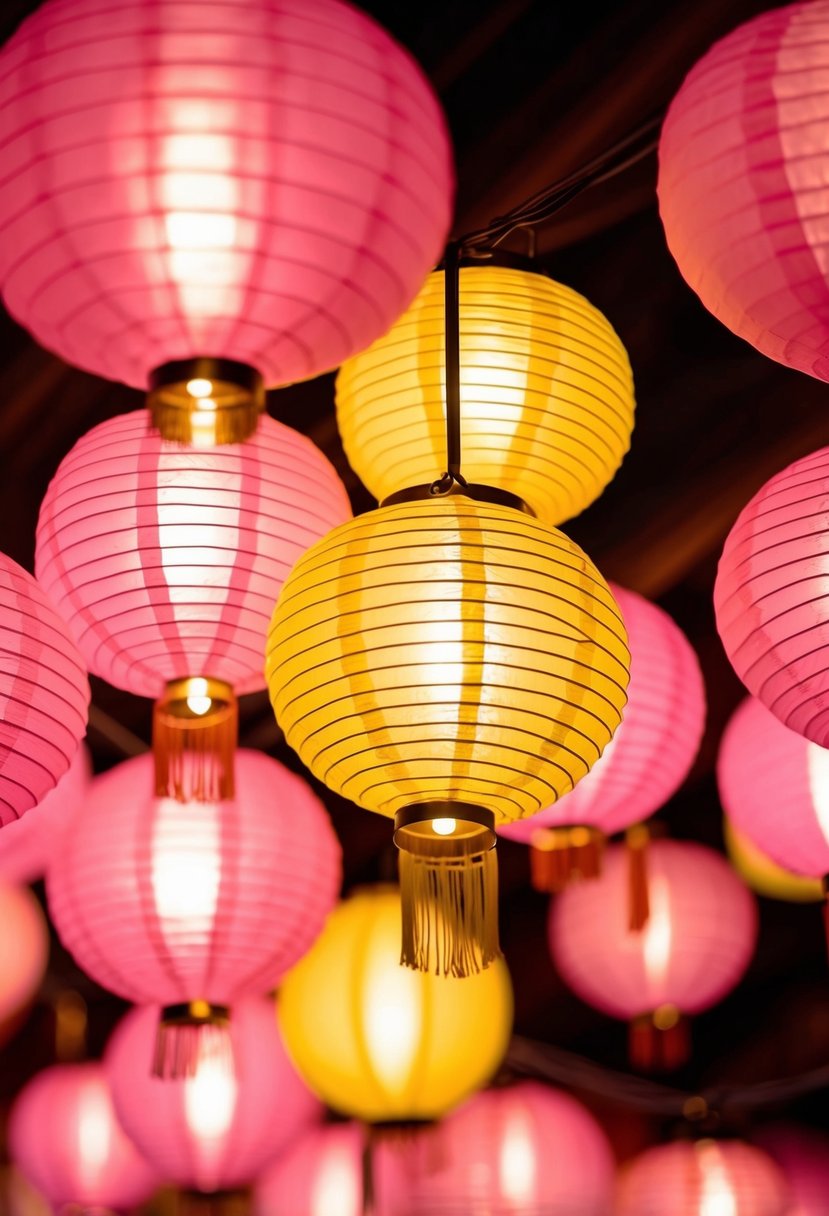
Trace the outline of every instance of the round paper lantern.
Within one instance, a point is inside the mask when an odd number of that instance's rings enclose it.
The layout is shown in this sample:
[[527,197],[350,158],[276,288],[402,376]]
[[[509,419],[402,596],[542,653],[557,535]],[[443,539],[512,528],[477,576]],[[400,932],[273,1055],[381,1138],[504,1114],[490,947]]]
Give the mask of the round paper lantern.
[[[254,1212],[259,1216],[364,1216],[364,1156],[368,1134],[359,1124],[350,1122],[327,1124],[311,1128],[258,1178],[254,1192]],[[372,1168],[374,1191],[379,1210],[388,1216],[397,1211],[398,1197],[389,1193],[391,1153],[375,1147],[372,1151]]]
[[233,1060],[231,1069],[205,1049],[200,1052],[194,1076],[162,1084],[148,1075],[144,1062],[152,1047],[158,1010],[152,1008],[134,1009],[120,1022],[108,1044],[105,1063],[119,1120],[132,1140],[164,1178],[181,1186],[207,1192],[236,1188],[249,1184],[321,1111],[317,1102],[296,1074],[286,1054],[275,1023],[272,1000],[257,998],[239,1002],[231,1028]]
[[[597,498],[615,474],[629,446],[634,412],[633,382],[626,351],[606,318],[577,292],[551,279],[531,262],[462,262],[459,284],[461,424],[464,474],[470,481],[498,487],[524,499],[538,516],[553,526],[577,514]],[[337,376],[337,415],[346,455],[357,474],[380,500],[403,488],[433,482],[445,469],[445,375],[444,272],[432,273],[409,311],[368,350],[345,363]]]
[[[117,687],[159,699],[154,725],[158,794],[212,798],[232,795],[232,759],[236,736],[235,696],[265,687],[262,656],[273,603],[292,564],[309,545],[351,515],[346,493],[331,464],[307,438],[266,416],[249,442],[205,450],[169,443],[148,428],[144,410],[106,420],[83,437],[61,463],[40,509],[36,561],[38,578],[65,617],[92,671]],[[199,757],[186,788],[182,753],[190,750]]]
[[35,996],[46,971],[49,954],[49,936],[46,921],[38,901],[28,889],[0,880],[0,922],[3,926],[3,932],[0,936],[0,1022],[5,1022],[25,1007]]
[[6,827],[39,803],[66,772],[86,728],[89,690],[83,659],[51,602],[28,572],[0,553],[0,751],[0,827]]
[[[486,1212],[488,1216],[536,1216],[537,1212],[571,1216],[606,1216],[611,1209],[615,1166],[609,1144],[599,1125],[580,1103],[568,1095],[532,1081],[480,1093],[441,1123],[436,1132],[437,1145],[414,1145],[412,1167],[408,1174],[405,1212],[417,1216],[435,1213]],[[431,1163],[418,1161],[418,1152],[430,1154]]]
[[340,850],[326,813],[304,781],[261,752],[239,750],[236,800],[217,803],[182,802],[152,797],[152,757],[145,755],[127,761],[96,778],[62,845],[59,864],[52,864],[46,879],[50,913],[60,937],[79,965],[104,987],[135,1003],[165,1005],[154,1069],[164,1075],[191,1071],[199,1037],[216,1038],[228,1019],[228,1007],[245,994],[271,990],[314,941],[336,899],[340,880]]
[[152,390],[156,419],[178,438],[182,412],[205,399],[244,416],[235,438],[250,431],[262,402],[262,387],[305,379],[335,366],[382,334],[411,301],[443,247],[452,212],[451,153],[442,113],[431,89],[413,60],[371,18],[341,0],[155,0],[124,0],[103,24],[95,0],[49,0],[22,24],[0,55],[0,139],[5,153],[0,198],[0,281],[9,311],[47,348],[91,372]]
[[771,1156],[783,1173],[793,1200],[793,1206],[787,1210],[787,1216],[829,1216],[829,1136],[814,1129],[792,1125],[773,1125],[764,1129],[756,1138],[760,1146]]
[[829,598],[825,593],[823,568],[826,543],[825,507],[829,498],[829,447],[791,464],[762,487],[741,513],[728,536],[719,565],[714,596],[718,630],[731,663],[750,692],[767,706],[785,725],[822,746],[829,746]]
[[769,357],[824,380],[829,379],[829,297],[826,268],[829,233],[820,189],[829,171],[829,157],[824,136],[829,110],[823,78],[829,63],[829,5],[823,0],[809,0],[761,14],[716,44],[692,69],[671,105],[663,127],[659,151],[659,202],[668,244],[684,277],[714,316]]
[[679,1142],[648,1149],[622,1169],[619,1181],[616,1214],[621,1216],[720,1216],[789,1216],[789,1197],[784,1178],[772,1160],[761,1150],[739,1141],[700,1140],[696,1142]]
[[574,786],[598,758],[620,721],[629,674],[625,629],[609,588],[586,556],[570,539],[510,507],[456,495],[401,503],[366,514],[334,530],[300,559],[285,584],[272,620],[265,665],[274,709],[287,740],[314,774],[334,790],[366,808],[394,818],[403,892],[403,959],[406,965],[463,975],[487,965],[498,953],[494,826],[539,811]]
[[533,845],[532,860],[534,882],[540,890],[559,890],[570,875],[572,865],[595,876],[597,871],[575,841],[587,830],[595,842],[652,815],[674,795],[687,775],[699,747],[705,723],[705,689],[696,654],[682,631],[662,609],[635,593],[611,583],[611,590],[622,612],[632,659],[627,703],[621,725],[600,758],[575,788],[550,808],[527,820],[498,829],[506,837]]
[[27,1180],[45,1196],[54,1212],[66,1211],[129,1210],[146,1201],[163,1179],[142,1156],[118,1124],[104,1068],[98,1063],[53,1066],[37,1074],[19,1094],[11,1110],[8,1133],[10,1155]]
[[614,1017],[631,1020],[631,1056],[638,1065],[671,1067],[683,1062],[687,1051],[681,1016],[701,1012],[722,999],[739,982],[753,954],[757,933],[756,902],[719,853],[695,843],[655,839],[649,846],[647,862],[648,919],[641,929],[631,929],[626,915],[629,896],[629,863],[624,846],[613,846],[607,851],[603,873],[598,880],[566,889],[551,905],[549,932],[553,959],[564,981],[587,1003]]
[[0,878],[10,882],[27,883],[36,881],[44,876],[50,859],[59,849],[62,836],[73,813],[86,796],[92,776],[91,758],[86,746],[82,744],[76,751],[68,769],[54,789],[47,794],[41,802],[20,820],[8,824],[0,833]]
[[362,888],[335,909],[314,946],[287,976],[280,991],[279,1015],[285,1044],[302,1076],[328,1106],[370,1123],[407,1122],[438,1118],[488,1080],[501,1062],[511,1033],[512,993],[507,967],[500,958],[486,970],[463,979],[414,972],[400,966],[400,895],[394,887]]
[[821,879],[804,877],[780,866],[754,845],[750,837],[736,828],[728,817],[723,816],[723,832],[727,853],[732,866],[741,878],[756,894],[781,901],[800,903],[820,902],[825,898]]

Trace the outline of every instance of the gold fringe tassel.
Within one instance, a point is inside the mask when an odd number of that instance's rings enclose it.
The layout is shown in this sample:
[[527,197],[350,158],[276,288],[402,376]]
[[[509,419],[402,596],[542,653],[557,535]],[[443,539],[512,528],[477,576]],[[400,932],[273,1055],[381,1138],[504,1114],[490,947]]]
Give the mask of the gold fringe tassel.
[[401,964],[417,970],[446,976],[463,977],[481,972],[500,956],[498,925],[498,879],[497,858],[494,848],[463,856],[417,855],[402,847],[400,854],[400,879],[403,927]]
[[626,843],[628,870],[629,904],[629,928],[631,932],[641,932],[647,923],[650,913],[648,879],[648,849],[650,841],[650,832],[645,824],[637,824],[628,829],[626,833]]
[[166,1007],[162,1010],[157,1029],[151,1075],[164,1079],[177,1079],[194,1076],[205,1061],[218,1062],[221,1068],[231,1075],[234,1069],[234,1059],[230,1033],[230,1014],[226,1007],[212,1005],[204,1001],[196,1001],[177,1006]]
[[[153,745],[156,795],[183,801],[217,802],[234,798],[234,759],[238,736],[238,708],[236,699],[230,686],[220,681],[192,678],[169,682],[165,694],[155,705],[153,717]],[[193,711],[193,704],[202,712]]]
[[629,1058],[632,1066],[644,1072],[668,1072],[676,1070],[686,1063],[690,1055],[690,1029],[688,1021],[674,1005],[663,1005],[652,1013],[643,1015],[632,1020],[629,1025]]
[[540,828],[532,835],[530,853],[531,881],[534,889],[542,893],[557,894],[574,881],[594,879],[600,877],[605,843],[605,835],[597,828],[582,826],[569,827]]

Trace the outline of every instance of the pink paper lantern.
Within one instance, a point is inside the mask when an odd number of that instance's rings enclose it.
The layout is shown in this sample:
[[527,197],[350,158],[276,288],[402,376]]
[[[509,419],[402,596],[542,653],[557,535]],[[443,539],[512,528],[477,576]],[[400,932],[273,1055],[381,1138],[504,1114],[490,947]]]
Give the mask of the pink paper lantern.
[[481,1092],[439,1124],[433,1134],[414,1139],[407,1152],[408,1168],[398,1208],[392,1202],[390,1211],[412,1216],[428,1216],[432,1213],[486,1212],[488,1216],[535,1216],[539,1213],[565,1213],[569,1216],[607,1216],[611,1206],[615,1167],[608,1142],[599,1125],[583,1106],[569,1095],[530,1080],[512,1086]]
[[669,109],[662,131],[659,152],[659,203],[668,243],[682,274],[707,307],[722,323],[770,357],[826,381],[829,377],[829,287],[826,274],[829,236],[822,186],[829,175],[829,151],[825,138],[829,107],[824,78],[829,67],[829,2],[811,0],[760,14],[717,43],[691,70]]
[[791,1125],[774,1125],[764,1129],[756,1138],[760,1146],[771,1156],[783,1173],[792,1197],[793,1206],[786,1211],[786,1216],[829,1216],[829,1136],[813,1129]]
[[[337,897],[340,883],[340,848],[325,810],[305,782],[259,751],[238,751],[235,800],[216,803],[183,802],[151,796],[153,757],[145,755],[128,760],[95,779],[47,876],[48,907],[59,936],[80,966],[104,987],[135,1003],[168,1006],[164,1029],[172,1033],[187,1006],[196,1026],[201,1024],[197,1006],[206,1002],[210,1029],[226,1020],[226,1008],[244,995],[268,992],[313,943]],[[172,1035],[160,1037],[156,1071],[175,1074],[190,1067],[186,1048]],[[180,1068],[173,1054],[180,1049],[186,1053]],[[151,1053],[142,1062],[148,1069]]]
[[144,1160],[118,1124],[104,1068],[98,1063],[53,1066],[37,1074],[20,1093],[12,1107],[8,1133],[11,1158],[29,1182],[46,1197],[54,1211],[129,1210],[148,1199],[163,1178]]
[[634,1061],[646,1065],[681,1063],[685,1052],[679,1041],[663,1055],[655,1032],[677,1032],[680,1016],[701,1012],[718,1002],[736,986],[751,960],[757,937],[756,901],[719,853],[695,843],[656,839],[648,845],[646,874],[649,914],[642,929],[629,928],[629,858],[623,845],[608,849],[602,875],[598,880],[567,889],[551,904],[549,936],[553,960],[563,979],[585,1002],[614,1017],[633,1020],[631,1046]]
[[337,365],[384,333],[415,295],[443,247],[450,220],[452,195],[451,151],[442,113],[430,87],[412,58],[368,16],[341,0],[123,0],[102,19],[97,0],[49,0],[22,24],[0,55],[0,138],[4,167],[0,199],[0,280],[8,309],[44,346],[84,369],[143,388],[153,368],[203,355],[248,363],[272,386],[306,378]]
[[807,876],[820,878],[829,873],[829,751],[786,728],[757,700],[747,697],[734,713],[723,736],[717,766],[717,778],[722,804],[732,823],[764,853],[786,869]]
[[66,772],[86,728],[89,691],[83,660],[64,623],[41,588],[29,574],[9,558],[0,553],[0,827],[9,825],[39,803]]
[[26,884],[44,877],[50,857],[60,849],[60,841],[73,813],[86,796],[92,775],[91,759],[86,746],[82,744],[77,750],[66,773],[40,803],[20,820],[7,825],[0,834],[0,877],[6,881]]
[[[257,1216],[364,1216],[364,1197],[363,1158],[366,1132],[357,1123],[338,1123],[312,1127],[259,1177],[254,1192],[254,1210]],[[381,1202],[380,1209],[384,1216],[390,1216],[386,1205]]]
[[714,592],[717,626],[730,662],[747,688],[789,728],[823,746],[829,746],[829,596],[826,589],[827,507],[829,500],[829,448],[824,448],[790,465],[764,485],[743,509],[727,538],[720,561]]
[[609,835],[651,815],[674,795],[686,777],[698,749],[705,723],[705,688],[696,655],[682,631],[662,609],[633,592],[611,584],[627,629],[631,656],[631,678],[623,721],[599,760],[578,784],[552,807],[527,819],[500,829],[499,834],[524,843],[546,844],[538,830],[565,827],[591,827]]
[[233,1065],[230,1070],[208,1053],[201,1055],[194,1076],[162,1084],[148,1075],[144,1062],[152,1046],[158,1009],[132,1009],[118,1025],[108,1045],[105,1061],[118,1116],[127,1133],[146,1157],[166,1179],[178,1185],[206,1192],[246,1186],[310,1124],[321,1115],[320,1105],[294,1071],[279,1036],[272,1000],[257,998],[239,1002],[231,1027]]
[[678,1142],[649,1149],[624,1167],[620,1175],[616,1216],[720,1216],[789,1216],[789,1197],[784,1178],[772,1160],[761,1150],[736,1140],[702,1140],[695,1142]]
[[[38,901],[28,889],[0,881],[0,923],[4,927],[0,938],[0,1023],[4,1023],[28,1005],[36,994],[46,971],[49,957],[49,935],[46,921]],[[8,1036],[0,1034],[0,1040]]]

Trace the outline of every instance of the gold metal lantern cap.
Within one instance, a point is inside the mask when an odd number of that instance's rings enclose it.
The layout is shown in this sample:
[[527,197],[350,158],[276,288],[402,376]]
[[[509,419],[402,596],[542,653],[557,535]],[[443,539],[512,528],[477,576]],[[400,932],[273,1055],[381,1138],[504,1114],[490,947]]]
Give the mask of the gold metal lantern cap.
[[242,442],[254,433],[265,404],[264,380],[258,371],[247,364],[228,359],[195,358],[163,364],[151,373],[147,403],[152,423],[164,439],[197,447],[205,447]]

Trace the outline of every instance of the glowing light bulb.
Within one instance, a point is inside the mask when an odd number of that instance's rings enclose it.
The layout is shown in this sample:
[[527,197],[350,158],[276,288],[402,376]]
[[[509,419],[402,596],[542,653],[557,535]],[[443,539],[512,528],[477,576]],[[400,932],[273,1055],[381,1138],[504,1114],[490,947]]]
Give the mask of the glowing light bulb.
[[208,687],[207,680],[201,677],[196,677],[190,681],[188,694],[186,700],[187,707],[195,715],[202,716],[208,712],[212,705],[212,699],[208,694]]
[[195,378],[188,381],[186,387],[188,394],[195,398],[206,398],[212,395],[213,389],[212,383],[209,379],[199,378]]
[[435,833],[442,836],[447,836],[451,835],[455,832],[457,824],[456,819],[452,818],[439,818],[432,821],[432,828]]
[[724,1163],[716,1145],[703,1143],[700,1147],[699,1161],[701,1177],[701,1186],[699,1211],[701,1216],[737,1216],[737,1201]]
[[201,1055],[195,1076],[184,1081],[184,1109],[186,1122],[192,1134],[200,1141],[214,1141],[224,1139],[232,1124],[236,1105],[238,1090],[236,1078],[223,1058],[209,1055]]

